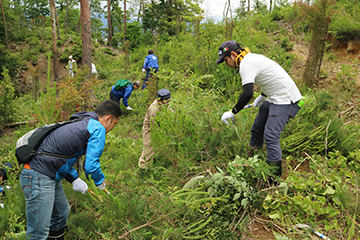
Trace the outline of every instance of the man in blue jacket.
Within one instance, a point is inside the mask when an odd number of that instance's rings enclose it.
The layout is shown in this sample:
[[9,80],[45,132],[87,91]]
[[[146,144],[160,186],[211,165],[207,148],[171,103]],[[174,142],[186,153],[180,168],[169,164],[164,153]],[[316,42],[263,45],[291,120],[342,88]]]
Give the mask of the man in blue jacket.
[[70,206],[66,198],[63,188],[61,179],[65,179],[72,184],[75,191],[85,194],[88,189],[86,182],[80,179],[78,173],[73,166],[76,163],[78,156],[86,155],[84,162],[84,169],[87,176],[90,175],[96,186],[100,189],[105,189],[105,176],[100,167],[100,156],[102,155],[105,143],[105,136],[117,123],[121,114],[120,106],[111,100],[106,100],[97,107],[94,112],[80,112],[73,115],[70,119],[79,118],[83,118],[78,121],[62,126],[50,133],[39,146],[38,151],[74,157],[66,159],[45,155],[35,155],[31,161],[23,166],[23,170],[20,176],[20,184],[26,200],[27,239],[34,239],[38,240],[51,239],[64,239],[66,224],[70,209]]
[[154,75],[152,74],[158,72],[159,68],[158,61],[157,57],[153,54],[153,50],[150,50],[149,49],[148,54],[145,58],[144,65],[142,71],[147,73],[143,84],[142,89],[143,90],[145,89],[148,83],[149,79],[150,78]]
[[110,93],[110,99],[118,103],[119,105],[121,97],[123,99],[123,103],[126,109],[128,110],[132,110],[134,109],[130,107],[128,103],[128,100],[133,90],[136,90],[140,88],[141,83],[140,81],[136,81],[126,87],[118,91],[115,90],[115,85],[113,85],[111,90]]

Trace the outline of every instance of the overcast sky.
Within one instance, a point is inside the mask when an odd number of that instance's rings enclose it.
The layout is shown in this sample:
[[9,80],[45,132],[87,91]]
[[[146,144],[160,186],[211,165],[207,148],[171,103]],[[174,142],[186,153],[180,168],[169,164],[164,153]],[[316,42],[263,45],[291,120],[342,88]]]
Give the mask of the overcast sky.
[[[205,17],[207,18],[211,17],[215,20],[220,20],[223,18],[223,14],[224,10],[227,0],[204,0],[204,1],[200,6],[205,12]],[[231,5],[231,9],[233,10],[239,7],[240,5],[240,0],[235,0],[237,1],[232,0],[230,1]]]

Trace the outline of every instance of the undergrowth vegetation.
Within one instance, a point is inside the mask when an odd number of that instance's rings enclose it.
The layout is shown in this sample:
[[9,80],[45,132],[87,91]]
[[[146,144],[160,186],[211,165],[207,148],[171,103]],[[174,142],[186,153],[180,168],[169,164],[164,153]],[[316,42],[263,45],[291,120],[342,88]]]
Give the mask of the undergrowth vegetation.
[[[28,131],[43,124],[63,121],[76,111],[91,110],[100,102],[109,98],[110,87],[120,78],[143,81],[145,75],[140,72],[148,49],[153,49],[159,60],[160,70],[155,76],[157,89],[168,88],[173,96],[168,108],[158,112],[155,127],[152,131],[152,142],[155,153],[155,160],[147,170],[139,170],[137,163],[142,151],[142,123],[149,105],[156,97],[148,88],[143,91],[134,91],[128,101],[135,111],[129,111],[120,103],[123,114],[118,124],[106,137],[106,144],[101,160],[109,195],[98,189],[91,180],[86,182],[95,195],[87,194],[83,195],[73,191],[71,185],[64,182],[64,188],[71,207],[66,238],[75,239],[250,239],[252,223],[256,222],[272,230],[270,234],[277,239],[310,239],[314,236],[311,230],[294,228],[295,224],[305,224],[332,239],[360,239],[358,217],[360,213],[358,198],[358,187],[360,164],[359,89],[354,79],[358,66],[357,60],[351,65],[342,65],[335,77],[326,79],[329,88],[306,89],[300,78],[294,77],[296,83],[302,91],[305,103],[295,118],[287,124],[280,140],[283,151],[283,175],[277,186],[269,185],[270,170],[266,162],[266,149],[255,150],[253,157],[249,155],[248,145],[252,123],[257,113],[257,108],[244,109],[237,114],[235,121],[226,126],[220,120],[222,113],[231,109],[237,101],[242,90],[240,76],[223,64],[215,64],[219,45],[226,40],[222,23],[206,22],[197,36],[190,32],[180,34],[176,37],[167,36],[166,41],[160,39],[153,45],[139,45],[127,54],[100,44],[94,44],[93,58],[96,62],[99,74],[98,79],[86,80],[87,68],[80,68],[75,78],[71,79],[64,77],[55,85],[49,79],[41,83],[42,89],[35,102],[31,91],[14,99],[15,89],[7,70],[3,71],[0,84],[0,122],[35,121],[15,128],[0,136],[0,163],[17,162],[14,153],[16,140]],[[237,40],[253,52],[263,54],[275,60],[290,73],[297,71],[293,63],[297,56],[289,52],[295,43],[306,41],[307,27],[296,22],[293,27],[294,31],[284,31],[275,20],[292,21],[297,7],[286,6],[270,14],[259,14],[235,20],[232,39]],[[25,202],[18,179],[21,169],[15,164],[7,184],[12,187],[0,199],[4,206],[0,211],[0,239],[20,239],[26,232]],[[70,46],[71,36],[61,44],[68,44],[60,54],[63,59],[75,49]],[[336,19],[331,25],[338,28],[337,34],[344,30]],[[32,61],[34,53],[27,51],[28,61]],[[81,178],[86,179],[84,172],[79,168]],[[261,94],[257,88],[254,98]],[[36,45],[36,38],[28,42]],[[79,56],[81,47],[76,47]],[[276,31],[280,34],[270,34]]]

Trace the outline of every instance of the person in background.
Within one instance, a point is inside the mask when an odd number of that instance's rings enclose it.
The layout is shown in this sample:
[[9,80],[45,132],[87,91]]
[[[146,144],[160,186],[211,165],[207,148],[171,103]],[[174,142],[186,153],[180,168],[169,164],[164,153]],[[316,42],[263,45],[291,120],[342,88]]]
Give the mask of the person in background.
[[142,70],[142,72],[146,72],[146,76],[144,82],[142,86],[142,90],[144,90],[147,86],[150,79],[151,77],[152,79],[153,73],[154,73],[158,72],[159,68],[158,61],[157,57],[154,55],[153,50],[148,50],[148,54],[145,58],[144,63]]
[[71,119],[81,118],[80,120],[57,128],[48,135],[46,137],[38,148],[39,152],[46,152],[59,155],[74,156],[67,159],[46,155],[35,155],[29,163],[24,164],[22,172],[20,176],[20,183],[26,202],[26,216],[27,226],[26,239],[34,239],[38,240],[53,239],[63,240],[67,224],[67,220],[70,210],[70,206],[66,198],[61,179],[64,179],[71,183],[74,190],[83,194],[88,193],[88,186],[86,182],[79,178],[79,174],[73,167],[77,160],[78,156],[86,155],[83,166],[86,176],[91,175],[91,178],[99,189],[106,189],[105,176],[101,169],[100,158],[104,149],[106,134],[114,128],[118,121],[121,114],[120,106],[111,100],[105,100],[97,106],[94,112],[80,112],[71,116]]
[[69,73],[69,78],[73,78],[77,70],[77,65],[76,60],[74,60],[72,55],[70,55],[69,58],[68,64],[67,68]]
[[253,96],[253,88],[255,83],[261,88],[262,92],[255,100],[253,104],[254,107],[259,107],[259,111],[254,121],[251,132],[250,147],[256,149],[263,148],[264,138],[267,152],[267,162],[273,175],[280,177],[282,174],[282,153],[279,138],[286,124],[290,118],[294,118],[300,108],[297,103],[303,98],[295,83],[285,70],[276,62],[262,55],[253,53],[247,48],[243,48],[235,41],[224,41],[219,48],[219,57],[215,63],[225,62],[230,68],[238,69],[241,76],[243,91],[237,103],[231,110],[224,113],[220,119],[227,124],[229,119],[234,119],[235,115],[244,108]]
[[12,165],[11,163],[7,163],[1,168],[0,169],[0,184],[8,179],[8,174],[7,167],[10,171],[12,169]]
[[[11,186],[6,185],[7,179],[8,181],[9,172],[12,168],[12,163],[9,162],[9,163],[4,164],[3,168],[0,168],[0,194],[1,194],[5,195],[6,191],[11,189]],[[0,203],[0,207],[3,208],[4,208],[4,205],[1,201]]]
[[96,69],[96,67],[94,63],[91,64],[92,68],[92,76],[95,75],[95,80],[97,80],[98,73]]
[[143,169],[146,169],[149,162],[153,160],[152,156],[155,154],[151,145],[151,129],[156,117],[156,113],[161,110],[161,108],[169,103],[171,96],[170,91],[167,89],[160,89],[157,94],[157,97],[148,109],[144,120],[142,129],[143,143],[143,150],[138,162],[139,167]]
[[126,109],[128,110],[132,110],[134,109],[130,107],[128,103],[128,100],[133,90],[136,90],[140,88],[141,83],[140,81],[136,81],[126,87],[118,91],[115,90],[115,85],[113,85],[111,90],[110,93],[110,99],[118,103],[119,104],[120,102],[121,97],[123,102],[123,103]]

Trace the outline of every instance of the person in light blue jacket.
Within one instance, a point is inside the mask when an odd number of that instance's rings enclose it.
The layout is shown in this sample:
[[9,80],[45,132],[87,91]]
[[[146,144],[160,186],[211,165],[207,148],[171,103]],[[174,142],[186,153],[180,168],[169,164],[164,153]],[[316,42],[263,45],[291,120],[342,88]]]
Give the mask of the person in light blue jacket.
[[134,109],[130,107],[128,103],[128,100],[133,90],[136,90],[140,88],[141,82],[139,81],[135,81],[130,85],[118,91],[115,90],[115,85],[113,85],[111,90],[110,93],[110,99],[118,103],[119,104],[120,102],[121,97],[123,102],[123,103],[126,109],[128,110],[132,110]]
[[145,89],[149,81],[149,78],[152,78],[153,74],[154,73],[158,72],[159,68],[158,61],[157,57],[153,54],[153,50],[149,50],[148,53],[148,54],[145,58],[145,59],[142,71],[147,73],[143,84],[142,89],[143,90]]
[[[67,219],[70,211],[70,206],[66,198],[61,179],[64,179],[71,183],[74,190],[83,194],[88,193],[88,186],[86,182],[79,178],[79,175],[74,166],[77,160],[78,156],[86,155],[83,165],[86,176],[90,175],[96,186],[100,189],[105,189],[105,176],[101,169],[100,157],[102,155],[105,143],[105,135],[114,128],[118,121],[121,114],[120,106],[111,100],[105,100],[96,108],[94,112],[80,112],[73,115],[70,119],[74,119],[78,118],[79,120],[60,127],[51,132],[43,141],[38,148],[38,152],[44,152],[54,154],[53,156],[45,155],[36,155],[31,159],[29,163],[24,164],[22,172],[20,176],[20,184],[26,200],[26,216],[27,226],[26,239],[34,239],[38,240],[53,239],[63,240],[65,232]],[[55,157],[56,155],[69,156],[73,156],[67,159],[63,158]]]

